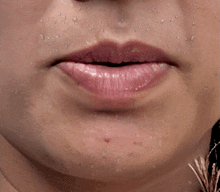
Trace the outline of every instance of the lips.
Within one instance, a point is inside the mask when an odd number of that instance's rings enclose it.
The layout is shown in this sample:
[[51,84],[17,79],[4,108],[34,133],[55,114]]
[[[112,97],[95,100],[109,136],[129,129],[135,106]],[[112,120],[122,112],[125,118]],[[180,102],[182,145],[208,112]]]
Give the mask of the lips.
[[58,67],[74,81],[76,85],[86,90],[90,93],[100,98],[116,100],[131,96],[133,94],[141,91],[145,91],[157,85],[167,74],[170,68],[173,64],[167,55],[161,50],[139,42],[134,41],[121,44],[109,41],[104,41],[94,46],[75,52],[64,57],[58,61]]

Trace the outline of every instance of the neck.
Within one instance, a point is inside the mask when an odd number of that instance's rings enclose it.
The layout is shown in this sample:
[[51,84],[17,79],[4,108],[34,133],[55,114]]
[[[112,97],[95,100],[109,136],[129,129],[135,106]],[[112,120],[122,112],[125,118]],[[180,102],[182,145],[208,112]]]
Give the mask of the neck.
[[[194,157],[189,159],[191,160],[183,162],[170,172],[163,175],[158,174],[160,173],[155,173],[157,179],[156,179],[151,182],[147,179],[140,180],[127,182],[118,184],[110,183],[102,183],[97,181],[93,181],[71,177],[71,176],[64,175],[53,170],[29,159],[23,155],[15,148],[0,134],[0,149],[1,153],[0,160],[0,192],[6,191],[15,192],[29,192],[34,190],[44,192],[52,192],[56,191],[61,192],[72,192],[79,191],[78,188],[82,192],[90,191],[93,192],[97,191],[97,186],[101,192],[147,192],[156,192],[160,191],[165,192],[174,192],[178,191],[191,192],[202,192],[201,187],[195,175],[188,165],[188,163],[193,165]],[[202,153],[204,158],[208,152],[207,146]],[[206,147],[209,142],[208,139],[206,142]],[[200,154],[201,157],[201,151],[195,154]]]

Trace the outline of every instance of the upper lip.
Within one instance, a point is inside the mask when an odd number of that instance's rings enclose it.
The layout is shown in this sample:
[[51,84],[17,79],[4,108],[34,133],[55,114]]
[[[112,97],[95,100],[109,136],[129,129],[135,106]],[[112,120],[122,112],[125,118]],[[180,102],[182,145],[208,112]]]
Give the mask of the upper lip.
[[130,41],[123,44],[111,41],[103,41],[82,50],[76,51],[61,58],[55,63],[66,62],[83,63],[109,65],[115,66],[119,66],[119,64],[146,63],[161,63],[161,62],[173,65],[175,65],[168,56],[165,52],[160,49],[137,41]]

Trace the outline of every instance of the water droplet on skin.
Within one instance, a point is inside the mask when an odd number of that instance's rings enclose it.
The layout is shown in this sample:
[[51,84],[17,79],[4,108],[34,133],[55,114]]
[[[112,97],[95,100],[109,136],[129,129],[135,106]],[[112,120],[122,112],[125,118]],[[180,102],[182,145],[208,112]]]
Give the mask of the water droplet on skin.
[[176,39],[179,39],[179,36],[177,36]]
[[192,42],[194,38],[194,36],[191,36],[190,39]]
[[174,17],[177,18],[177,16]]
[[172,22],[173,22],[173,18],[169,21]]
[[59,38],[59,35],[56,35],[56,38]]
[[61,13],[59,13],[59,16],[61,16]]
[[170,45],[168,43],[167,47],[170,48]]
[[195,22],[194,23],[193,21],[192,26],[195,26]]
[[157,14],[158,13],[161,11],[157,10]]
[[145,30],[148,32],[148,29]]
[[163,18],[160,22],[162,25],[164,22]]
[[44,40],[45,38],[46,37],[42,34],[40,34],[41,39]]
[[77,20],[77,18],[75,17],[72,19],[75,23]]
[[46,38],[49,40],[50,40],[50,37]]
[[69,47],[70,43],[69,41],[66,47],[67,49]]
[[43,21],[42,20],[38,21],[42,23]]
[[92,31],[92,28],[90,28],[90,31]]

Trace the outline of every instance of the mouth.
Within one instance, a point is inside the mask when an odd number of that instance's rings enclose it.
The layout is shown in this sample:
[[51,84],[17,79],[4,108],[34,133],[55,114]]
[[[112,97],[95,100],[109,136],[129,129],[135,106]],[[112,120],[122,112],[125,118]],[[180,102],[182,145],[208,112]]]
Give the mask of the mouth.
[[59,68],[75,82],[77,86],[87,91],[94,96],[99,98],[117,101],[118,100],[129,97],[138,92],[146,91],[155,86],[166,76],[171,66],[176,66],[162,50],[136,41],[131,41],[124,44],[120,44],[110,41],[104,41],[92,46],[67,55],[57,61],[56,64]]

